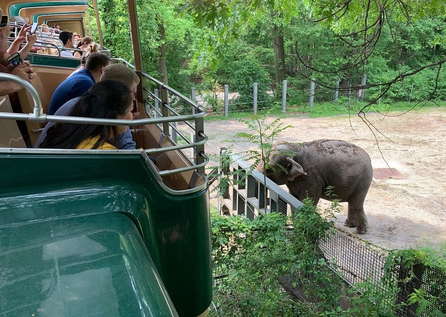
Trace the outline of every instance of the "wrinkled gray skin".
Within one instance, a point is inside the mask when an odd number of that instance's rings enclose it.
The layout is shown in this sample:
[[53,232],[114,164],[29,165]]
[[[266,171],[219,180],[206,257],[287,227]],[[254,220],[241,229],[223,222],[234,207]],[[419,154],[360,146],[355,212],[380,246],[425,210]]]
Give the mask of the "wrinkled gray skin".
[[311,198],[316,206],[320,198],[331,200],[336,199],[343,202],[348,202],[348,215],[345,225],[349,227],[356,227],[358,233],[365,233],[367,229],[367,221],[364,211],[363,204],[372,180],[373,171],[369,155],[360,147],[341,140],[318,140],[299,144],[281,143],[275,146],[270,155],[269,168],[261,170],[278,185],[286,184],[291,194],[300,200]]

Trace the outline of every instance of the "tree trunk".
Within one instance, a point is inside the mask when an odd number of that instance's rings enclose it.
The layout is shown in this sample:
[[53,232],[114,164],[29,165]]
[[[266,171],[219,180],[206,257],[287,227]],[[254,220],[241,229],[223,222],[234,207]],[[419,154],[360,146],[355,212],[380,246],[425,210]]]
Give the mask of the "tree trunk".
[[283,28],[274,24],[272,32],[273,43],[275,55],[275,79],[276,95],[278,95],[279,90],[284,79],[286,79],[285,51],[284,46]]
[[159,53],[158,62],[158,70],[161,77],[160,79],[163,83],[167,84],[168,82],[167,61],[167,50],[166,43],[165,28],[163,24],[164,23],[159,23],[159,38],[161,43],[158,49]]

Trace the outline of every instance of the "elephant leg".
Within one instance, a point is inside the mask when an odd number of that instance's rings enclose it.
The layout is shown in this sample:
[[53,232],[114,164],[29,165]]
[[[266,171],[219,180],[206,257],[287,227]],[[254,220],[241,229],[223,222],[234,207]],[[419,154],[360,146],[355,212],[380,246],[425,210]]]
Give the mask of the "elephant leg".
[[348,216],[344,224],[349,227],[357,227],[357,234],[362,234],[367,232],[367,221],[364,210],[363,206],[365,197],[358,197],[358,198],[348,202]]
[[351,209],[349,205],[348,211],[348,215],[346,220],[345,221],[344,225],[347,227],[356,227],[356,223],[352,220],[351,211]]

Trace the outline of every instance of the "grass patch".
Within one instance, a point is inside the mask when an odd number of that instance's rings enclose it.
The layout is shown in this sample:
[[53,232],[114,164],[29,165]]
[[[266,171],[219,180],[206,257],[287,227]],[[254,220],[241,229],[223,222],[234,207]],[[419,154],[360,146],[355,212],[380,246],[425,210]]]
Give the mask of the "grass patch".
[[[210,114],[204,118],[209,121],[218,120],[255,119],[264,116],[286,117],[303,116],[307,116],[311,118],[326,117],[341,115],[356,115],[362,107],[368,103],[362,102],[350,102],[347,100],[341,100],[337,102],[316,103],[312,108],[307,105],[292,105],[287,108],[287,112],[283,113],[280,108],[275,107],[259,111],[257,115],[255,115],[251,112],[230,112],[228,117],[226,117],[222,114]],[[376,112],[383,113],[413,111],[420,111],[446,107],[446,101],[426,101],[424,102],[384,102],[370,106],[367,111],[367,113],[372,113]]]

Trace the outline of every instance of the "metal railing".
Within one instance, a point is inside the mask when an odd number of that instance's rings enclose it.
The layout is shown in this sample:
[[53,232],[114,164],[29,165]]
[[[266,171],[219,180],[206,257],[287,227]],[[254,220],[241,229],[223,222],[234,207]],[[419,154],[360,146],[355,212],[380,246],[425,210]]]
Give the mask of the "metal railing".
[[[188,166],[167,170],[159,171],[159,175],[163,176],[173,174],[194,170],[204,175],[205,165],[210,161],[204,152],[204,148],[207,138],[203,130],[203,122],[204,112],[186,115],[165,116],[156,118],[147,118],[134,120],[106,119],[81,117],[67,116],[47,115],[42,113],[42,105],[37,91],[30,83],[16,76],[5,73],[0,73],[0,81],[12,81],[23,86],[32,98],[34,104],[33,113],[10,113],[0,112],[0,119],[19,120],[26,121],[26,120],[42,122],[60,122],[82,124],[115,125],[140,126],[158,124],[170,124],[173,122],[180,122],[195,121],[195,141],[187,144],[176,144],[174,141],[172,146],[148,149],[144,151],[149,154],[173,151],[178,151],[182,154],[182,150],[189,148],[194,149],[195,156],[193,162]],[[169,87],[170,91],[174,89]],[[200,129],[196,129],[197,125]]]
[[[60,53],[61,49],[56,45],[54,43],[43,41],[38,40],[37,42],[32,45],[34,49],[34,47],[51,49],[55,49],[57,52],[57,56],[60,56]],[[15,38],[8,38],[8,43],[10,44],[14,42]],[[21,48],[25,45],[27,44],[25,43],[24,42],[21,46]]]
[[[200,165],[206,162],[204,145],[207,138],[204,132],[204,120],[205,112],[194,102],[189,98],[171,87],[146,73],[141,72],[140,76],[142,81],[143,93],[146,114],[151,117],[160,120],[159,127],[165,136],[169,138],[177,147],[187,151],[181,152],[185,159],[195,164]],[[114,58],[113,61],[117,63],[123,63],[129,67],[135,69],[133,65],[121,58]],[[182,120],[163,120],[164,118],[182,118]],[[186,144],[176,145],[181,142]],[[185,149],[191,149],[190,153]],[[204,174],[204,168],[200,171]],[[181,139],[179,143],[178,136]]]
[[[229,156],[225,153],[226,149],[222,148],[219,155],[222,159],[220,169],[220,184],[225,184],[225,188],[220,189],[224,192],[219,198],[219,210],[221,215],[241,215],[253,219],[262,214],[273,212],[279,212],[285,215],[290,215],[304,205],[297,199],[258,171],[252,168],[248,162],[242,160],[236,156]],[[221,180],[225,177],[232,177],[232,181],[226,182]]]

